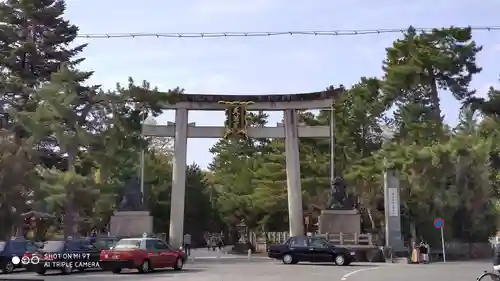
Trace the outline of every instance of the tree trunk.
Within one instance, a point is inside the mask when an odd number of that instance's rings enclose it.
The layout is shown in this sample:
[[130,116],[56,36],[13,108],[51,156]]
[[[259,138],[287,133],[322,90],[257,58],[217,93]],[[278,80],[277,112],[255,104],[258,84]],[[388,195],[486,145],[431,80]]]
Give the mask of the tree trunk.
[[47,220],[37,219],[36,223],[36,227],[34,231],[34,239],[38,241],[42,241],[44,239],[47,232],[51,225],[51,222]]
[[417,242],[417,238],[416,227],[415,221],[411,218],[410,219],[410,228],[411,242]]
[[[73,196],[73,186],[65,186],[66,199],[65,203],[64,230],[64,238],[73,237],[75,234],[75,226],[74,215],[75,211],[73,201],[74,203]],[[67,161],[67,167],[68,173],[75,173],[76,149],[68,149],[67,154],[68,154]]]
[[374,220],[373,215],[371,208],[366,208],[366,211],[370,221],[371,227],[372,230],[376,229],[376,225]]
[[438,91],[436,78],[434,77],[433,70],[429,68],[430,82],[430,98],[433,108],[432,114],[434,121],[440,127],[438,128],[441,132],[442,129],[441,114],[440,104],[439,93]]

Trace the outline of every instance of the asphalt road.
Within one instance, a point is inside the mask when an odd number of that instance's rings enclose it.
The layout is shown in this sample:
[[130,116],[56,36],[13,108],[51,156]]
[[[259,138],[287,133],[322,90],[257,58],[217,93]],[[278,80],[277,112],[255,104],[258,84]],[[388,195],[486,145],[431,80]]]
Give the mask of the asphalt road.
[[415,281],[430,280],[446,281],[450,280],[457,281],[473,281],[485,270],[491,270],[491,262],[457,262],[439,263],[427,265],[379,264],[360,263],[345,267],[338,267],[331,264],[312,264],[284,265],[280,262],[261,257],[253,257],[249,260],[246,256],[237,256],[199,251],[185,266],[185,270],[178,272],[171,270],[158,270],[145,275],[133,270],[118,274],[113,274],[109,272],[96,271],[80,273],[76,272],[70,275],[62,275],[58,274],[42,276],[38,276],[33,273],[23,272],[6,275],[0,275],[0,278],[27,280],[25,279],[64,281],[83,279],[90,280],[142,281],[147,276],[147,280],[158,280],[191,281],[199,280],[212,281],[241,281],[245,280],[276,281],[284,280],[289,281],[377,281]]

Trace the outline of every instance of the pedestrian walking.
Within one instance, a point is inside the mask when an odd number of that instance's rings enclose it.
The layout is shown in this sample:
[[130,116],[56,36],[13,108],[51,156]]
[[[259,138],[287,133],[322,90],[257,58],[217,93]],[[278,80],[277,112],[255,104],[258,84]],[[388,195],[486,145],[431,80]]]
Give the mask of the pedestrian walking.
[[186,255],[188,255],[189,256],[191,252],[191,235],[187,233],[184,235],[183,242]]
[[217,242],[217,246],[220,252],[221,251],[222,251],[224,245],[222,239]]

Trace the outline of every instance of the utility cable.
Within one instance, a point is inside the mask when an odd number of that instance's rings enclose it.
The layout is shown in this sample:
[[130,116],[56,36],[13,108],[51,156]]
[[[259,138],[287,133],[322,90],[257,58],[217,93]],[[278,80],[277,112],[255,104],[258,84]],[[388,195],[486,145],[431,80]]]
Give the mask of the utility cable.
[[[351,30],[307,31],[289,31],[267,32],[194,32],[154,33],[147,32],[141,33],[107,33],[85,34],[80,34],[76,37],[82,38],[93,39],[137,38],[142,37],[171,38],[213,38],[236,37],[256,37],[287,36],[347,36],[370,35],[374,35],[390,33],[405,33],[409,28],[393,28],[391,29],[367,29]],[[469,28],[475,31],[486,31],[484,32],[500,31],[500,26],[470,26],[468,27],[456,27],[459,28]],[[438,28],[414,28],[419,32],[430,32]]]

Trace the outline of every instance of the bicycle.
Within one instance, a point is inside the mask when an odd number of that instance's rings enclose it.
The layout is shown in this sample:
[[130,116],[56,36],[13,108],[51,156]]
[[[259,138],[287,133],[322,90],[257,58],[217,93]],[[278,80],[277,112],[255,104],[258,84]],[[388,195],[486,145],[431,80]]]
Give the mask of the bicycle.
[[477,278],[477,281],[500,281],[500,275],[498,273],[494,272],[489,272],[485,271],[484,273]]

